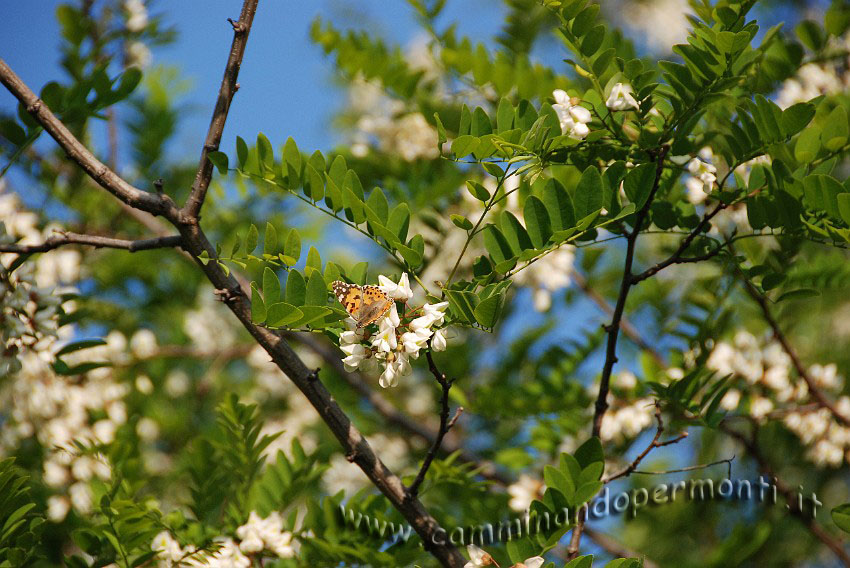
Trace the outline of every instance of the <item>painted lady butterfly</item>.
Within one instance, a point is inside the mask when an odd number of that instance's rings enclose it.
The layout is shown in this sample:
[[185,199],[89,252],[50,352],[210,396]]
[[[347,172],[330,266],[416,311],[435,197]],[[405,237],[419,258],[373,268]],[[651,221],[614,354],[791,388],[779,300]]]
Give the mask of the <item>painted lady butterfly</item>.
[[393,305],[393,300],[377,286],[371,285],[361,286],[340,281],[336,281],[331,284],[333,293],[346,310],[357,322],[356,328],[362,328],[379,320],[386,315]]

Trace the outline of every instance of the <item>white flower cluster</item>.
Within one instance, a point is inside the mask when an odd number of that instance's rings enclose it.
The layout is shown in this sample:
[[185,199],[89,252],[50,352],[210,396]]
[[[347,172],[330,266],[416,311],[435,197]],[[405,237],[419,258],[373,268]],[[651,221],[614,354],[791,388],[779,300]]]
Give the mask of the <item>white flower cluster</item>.
[[236,528],[238,543],[231,537],[220,537],[214,540],[219,549],[212,554],[198,550],[193,546],[181,547],[178,541],[167,531],[160,532],[152,541],[151,549],[156,552],[157,566],[161,568],[192,567],[206,566],[216,568],[249,568],[252,564],[252,557],[260,557],[261,553],[269,553],[279,558],[294,558],[296,551],[292,533],[284,530],[282,517],[276,511],[262,519],[256,512],[252,511],[246,524]]
[[639,109],[639,104],[633,95],[633,90],[630,84],[616,83],[612,88],[611,92],[606,102],[607,108],[614,111],[623,111],[631,109]]
[[273,553],[280,558],[291,558],[295,556],[295,550],[293,546],[293,536],[291,532],[284,530],[282,516],[277,512],[273,512],[263,520],[256,512],[252,511],[246,524],[236,528],[236,535],[240,539],[239,548],[245,554],[255,554],[266,550]]
[[691,176],[686,180],[686,184],[689,194],[689,200],[692,202],[700,202],[696,195],[700,191],[705,195],[710,194],[713,189],[716,182],[716,167],[710,163],[703,161],[698,158],[693,158],[688,164],[687,168]]
[[513,282],[520,286],[527,286],[533,289],[533,301],[534,309],[539,312],[547,312],[552,304],[552,293],[567,287],[571,282],[571,274],[574,270],[575,254],[575,247],[568,245],[564,245],[541,258],[527,267],[518,272],[513,278]]
[[593,119],[589,110],[579,105],[580,100],[570,97],[563,89],[557,89],[553,91],[553,95],[555,102],[552,107],[558,117],[561,129],[563,135],[567,135],[572,138],[582,140],[590,133],[589,127],[587,125]]
[[184,548],[174,539],[168,531],[162,531],[152,540],[151,550],[157,553],[156,558],[158,568],[196,567],[225,568],[250,568],[252,564],[251,559],[243,554],[236,543],[230,538],[219,538],[215,540],[215,544],[218,548],[215,553],[209,554],[198,550],[190,545]]
[[639,398],[628,404],[615,398],[613,408],[604,415],[600,431],[600,439],[604,442],[614,441],[619,442],[634,438],[646,428],[653,424],[653,420],[655,409],[655,401],[651,398]]
[[409,375],[412,371],[409,360],[418,358],[420,351],[429,345],[435,351],[443,351],[446,347],[446,334],[443,328],[431,329],[444,324],[447,301],[434,304],[425,303],[421,308],[405,310],[403,318],[399,315],[395,301],[407,302],[414,296],[406,272],[396,284],[383,275],[379,276],[380,287],[394,302],[386,316],[378,322],[378,333],[372,337],[364,328],[356,329],[356,322],[352,317],[345,320],[349,329],[340,335],[340,348],[346,356],[342,359],[346,369],[352,371],[359,369],[365,372],[374,372],[379,362],[383,367],[379,381],[380,385],[385,388],[397,386],[399,377]]
[[226,308],[218,300],[210,287],[202,287],[198,294],[198,305],[196,309],[187,311],[184,316],[183,329],[193,344],[202,351],[212,353],[235,345],[237,341],[237,334],[227,314]]
[[[771,340],[760,341],[749,332],[739,331],[731,342],[719,342],[712,351],[705,366],[723,375],[731,374],[743,380],[736,388],[730,389],[721,401],[721,407],[731,412],[739,408],[746,395],[750,401],[746,410],[755,420],[762,420],[777,409],[777,405],[786,404],[792,405],[796,409],[784,415],[783,422],[808,448],[806,455],[814,463],[821,466],[839,467],[845,459],[850,463],[850,429],[838,423],[828,408],[810,408],[812,401],[807,383],[792,376],[793,365],[790,358],[778,342]],[[825,365],[815,364],[807,370],[818,388],[831,393],[839,393],[844,383],[834,364]],[[850,397],[840,396],[836,405],[838,412],[844,416],[850,416]]]
[[[467,550],[470,560],[464,566],[464,568],[483,568],[489,566],[498,566],[490,554],[473,544],[467,545]],[[515,564],[510,568],[542,568],[545,562],[544,558],[540,556],[535,556]]]
[[404,160],[410,162],[422,159],[434,159],[439,156],[437,131],[420,112],[407,112],[403,103],[387,96],[378,83],[358,79],[353,81],[349,91],[350,109],[359,115],[353,139],[352,152],[355,156],[362,157],[367,155],[374,141],[381,152],[398,155]]
[[545,484],[540,480],[525,474],[521,474],[518,480],[514,483],[508,486],[507,491],[511,497],[509,501],[509,506],[512,510],[520,512],[528,510],[534,500],[541,498],[545,488]]

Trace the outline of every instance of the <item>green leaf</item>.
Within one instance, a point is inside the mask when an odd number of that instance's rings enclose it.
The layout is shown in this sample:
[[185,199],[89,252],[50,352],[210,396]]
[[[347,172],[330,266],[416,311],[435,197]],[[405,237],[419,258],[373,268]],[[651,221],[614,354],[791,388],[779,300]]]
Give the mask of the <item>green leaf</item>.
[[497,131],[501,133],[511,129],[513,126],[515,115],[515,111],[513,105],[504,97],[500,99],[497,109],[497,116],[496,120],[497,126]]
[[771,273],[764,276],[761,283],[763,290],[768,291],[775,288],[785,281],[787,277],[785,274],[779,273]]
[[496,265],[513,258],[513,252],[510,245],[504,235],[492,224],[488,224],[483,230],[485,247],[493,259]]
[[847,142],[848,136],[848,114],[844,107],[839,105],[832,111],[828,117],[822,133],[821,138],[824,148],[830,151],[837,151]]
[[277,250],[277,232],[275,228],[272,224],[267,222],[264,237],[264,243],[263,250],[264,254],[275,255]]
[[820,130],[812,127],[804,130],[800,135],[797,140],[794,151],[794,155],[797,160],[802,163],[808,163],[814,160],[820,150],[821,136]]
[[362,285],[366,283],[367,278],[368,264],[367,262],[359,262],[352,267],[348,272],[348,275],[351,281],[354,283]]
[[544,466],[544,480],[547,486],[557,490],[569,500],[571,500],[575,492],[575,487],[571,479],[563,472],[559,469],[549,465]]
[[264,268],[263,277],[263,290],[264,302],[268,305],[272,303],[277,302],[280,297],[281,286],[278,277],[272,269],[268,266]]
[[834,522],[842,531],[850,533],[850,502],[836,507],[831,510],[831,516]]
[[98,346],[106,345],[107,342],[101,339],[91,339],[89,340],[82,340],[69,343],[62,347],[56,354],[57,357],[73,352]]
[[786,300],[793,300],[806,299],[819,296],[821,295],[819,290],[808,288],[802,288],[800,289],[792,290],[785,292],[779,296],[776,302],[780,302]]
[[285,143],[282,154],[285,163],[292,167],[296,172],[300,172],[302,159],[301,154],[297,147],[296,143],[292,137],[288,137]]
[[213,151],[208,154],[207,157],[211,163],[215,166],[221,175],[227,175],[228,172],[229,162],[227,154],[219,151]]
[[492,126],[488,114],[480,107],[476,107],[473,112],[470,133],[471,135],[480,137],[484,135],[492,133]]
[[560,231],[569,229],[575,226],[576,220],[572,200],[567,192],[557,180],[551,179],[546,182],[543,194],[543,202],[548,212],[551,223],[551,227],[553,231]]
[[333,313],[331,309],[325,306],[308,306],[310,305],[299,308],[303,314],[302,318],[290,325],[294,327],[300,327],[308,325],[315,327],[322,327],[322,323],[317,320],[322,320],[327,316]]
[[511,212],[504,210],[500,216],[500,227],[510,246],[514,256],[518,256],[525,250],[534,248],[528,233],[516,217]]
[[816,52],[821,50],[825,44],[826,38],[821,26],[814,21],[810,20],[804,20],[796,26],[795,31],[802,43],[811,50]]
[[488,190],[479,183],[475,181],[469,180],[466,183],[466,185],[468,190],[471,195],[480,201],[485,202],[489,201],[491,196]]
[[271,305],[267,311],[266,325],[270,327],[281,327],[289,325],[303,318],[304,316],[303,312],[293,305],[285,302],[278,302]]
[[257,135],[257,147],[260,170],[261,175],[264,177],[274,177],[274,154],[272,146],[268,138],[261,132]]
[[529,558],[536,556],[540,552],[538,548],[536,548],[531,539],[525,538],[516,538],[506,543],[506,550],[512,563],[520,563]]
[[251,300],[251,318],[253,323],[258,324],[262,324],[266,318],[266,312],[265,305],[258,288],[256,282],[251,282],[251,289],[252,293]]
[[450,308],[454,316],[467,323],[473,323],[476,321],[474,313],[475,306],[478,301],[478,296],[471,292],[458,290],[446,290],[446,296],[450,304]]
[[841,219],[840,213],[838,207],[837,197],[840,193],[844,193],[844,188],[838,181],[829,176],[821,174],[815,174],[806,177],[803,181],[805,199],[808,205],[813,208],[822,210],[828,213],[833,219]]
[[633,202],[637,209],[643,208],[651,192],[655,178],[656,165],[652,163],[646,163],[633,168],[626,176],[624,183],[624,190],[629,200]]
[[579,49],[585,56],[590,57],[594,55],[601,46],[605,36],[605,25],[599,24],[590,29],[590,30],[584,38]]
[[590,30],[595,20],[600,9],[599,5],[595,4],[592,4],[588,6],[577,15],[573,21],[571,28],[572,33],[577,37],[582,37]]
[[296,270],[291,270],[288,274],[287,278],[285,296],[286,302],[295,306],[301,306],[305,304],[306,294],[306,282],[302,274]]
[[308,251],[304,272],[306,276],[310,276],[313,270],[318,270],[320,273],[322,270],[322,263],[320,255],[317,249],[312,245]]
[[836,197],[837,202],[837,206],[839,213],[840,217],[846,224],[850,225],[850,193],[839,193]]
[[804,129],[815,115],[815,108],[813,104],[802,102],[793,105],[782,112],[781,119],[781,125],[783,133],[786,137],[791,137]]
[[375,214],[382,224],[386,225],[389,213],[389,208],[388,201],[384,193],[380,188],[377,187],[372,190],[366,203],[366,204]]
[[459,228],[468,231],[473,228],[473,224],[465,217],[461,215],[457,214],[451,214],[450,217],[453,224]]
[[306,172],[304,189],[304,193],[314,202],[321,201],[324,197],[324,189],[325,185],[322,176],[312,165],[308,164],[306,167]]
[[241,137],[237,136],[236,141],[236,148],[238,161],[240,170],[244,170],[248,157],[248,148],[246,142]]
[[288,233],[284,245],[284,254],[296,260],[300,258],[301,252],[301,240],[299,232],[295,228],[291,228]]
[[576,558],[569,562],[564,568],[591,568],[593,561],[593,555],[584,555]]
[[590,438],[584,443],[574,452],[574,456],[583,470],[595,462],[600,462],[604,461],[604,453],[599,438],[594,436]]
[[452,143],[452,151],[455,155],[456,159],[462,158],[470,154],[476,150],[480,144],[480,141],[477,137],[469,135],[463,135],[456,138]]
[[583,173],[576,188],[574,201],[576,217],[583,218],[592,213],[600,210],[603,205],[603,187],[602,178],[597,168],[593,166],[589,166]]
[[245,253],[249,255],[253,253],[257,246],[259,241],[259,235],[257,227],[252,223],[248,231],[245,242]]
[[483,300],[474,308],[474,315],[475,319],[482,327],[489,328],[494,327],[500,314],[503,300],[502,294],[495,294]]
[[548,241],[552,234],[552,230],[549,216],[545,203],[538,198],[532,195],[526,201],[523,212],[526,228],[534,248],[542,248]]
[[314,270],[307,280],[306,292],[304,304],[308,306],[322,306],[327,305],[328,295],[327,286],[321,273],[319,270]]
[[405,203],[401,203],[392,210],[387,223],[387,227],[393,234],[397,235],[401,242],[405,242],[407,239],[407,235],[410,222],[410,213],[408,205]]

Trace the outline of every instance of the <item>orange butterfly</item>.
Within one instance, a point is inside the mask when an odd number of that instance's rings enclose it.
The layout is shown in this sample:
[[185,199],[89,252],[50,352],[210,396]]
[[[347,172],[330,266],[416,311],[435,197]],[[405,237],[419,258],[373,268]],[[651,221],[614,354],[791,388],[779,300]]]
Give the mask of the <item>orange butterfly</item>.
[[356,327],[359,329],[376,322],[386,315],[393,305],[393,300],[377,286],[371,285],[361,286],[340,281],[336,281],[331,284],[333,293],[346,310],[356,321]]

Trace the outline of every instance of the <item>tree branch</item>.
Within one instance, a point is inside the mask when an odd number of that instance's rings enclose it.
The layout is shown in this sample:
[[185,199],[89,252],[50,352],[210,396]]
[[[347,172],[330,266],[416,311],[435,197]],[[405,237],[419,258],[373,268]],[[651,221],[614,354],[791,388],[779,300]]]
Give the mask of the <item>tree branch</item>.
[[770,327],[775,338],[789,357],[798,374],[805,382],[809,391],[820,406],[827,408],[834,417],[845,426],[850,426],[850,419],[839,411],[835,405],[820,389],[804,365],[777,321],[773,315],[767,298],[757,290],[753,284],[747,279],[742,277],[744,288],[760,309],[766,322]]
[[688,432],[682,432],[675,438],[662,442],[661,443],[660,439],[665,429],[660,407],[656,402],[655,416],[657,424],[656,432],[651,442],[626,468],[604,480],[606,484],[617,479],[628,476],[637,470],[640,463],[647,457],[650,452],[657,448],[677,443],[688,436]]
[[415,498],[418,494],[419,488],[423,482],[430,466],[439,450],[446,433],[453,427],[463,411],[463,407],[458,407],[450,420],[449,415],[449,393],[454,380],[447,379],[446,375],[439,371],[433,358],[429,340],[429,347],[426,353],[429,369],[441,387],[440,412],[440,427],[421,467],[415,479],[408,488],[408,495]]
[[147,192],[139,189],[128,183],[94,156],[67,128],[50,110],[44,102],[33,93],[2,59],[0,59],[0,81],[20,102],[31,116],[54,138],[70,159],[79,165],[93,180],[120,200],[133,207],[154,214],[176,219],[178,211],[174,203],[166,196]]
[[[656,169],[653,185],[643,206],[637,211],[633,228],[627,236],[627,247],[620,289],[617,300],[612,313],[611,323],[606,327],[608,336],[605,361],[603,367],[598,394],[595,405],[592,432],[593,436],[598,437],[600,433],[604,415],[608,407],[607,398],[610,387],[610,379],[614,365],[617,361],[616,351],[618,338],[627,298],[631,288],[634,283],[632,270],[637,239],[643,224],[659,187],[664,167],[664,159],[669,149],[669,145],[663,145],[653,157],[656,164]],[[578,555],[582,530],[584,525],[584,519],[580,519],[573,531],[568,551],[568,558],[573,559]]]
[[212,177],[213,165],[208,158],[209,153],[218,150],[232,99],[239,87],[237,80],[246,45],[258,4],[258,0],[245,0],[239,20],[235,22],[229,20],[235,32],[215,107],[201,154],[200,161],[191,190],[182,212],[190,218],[198,218]]
[[36,244],[0,244],[0,253],[8,253],[29,254],[45,252],[67,245],[76,244],[104,248],[122,249],[132,252],[162,248],[173,248],[181,246],[181,237],[177,235],[139,240],[128,240],[92,235],[87,235],[64,231],[59,231],[42,243]]

